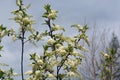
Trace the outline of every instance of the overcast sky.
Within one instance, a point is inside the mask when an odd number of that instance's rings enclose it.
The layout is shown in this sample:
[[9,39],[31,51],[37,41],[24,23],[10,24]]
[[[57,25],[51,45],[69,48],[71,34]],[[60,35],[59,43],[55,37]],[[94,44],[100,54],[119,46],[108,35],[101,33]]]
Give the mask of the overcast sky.
[[[36,24],[33,26],[36,28],[40,27],[43,22],[42,15],[43,12],[44,14],[44,10],[43,8],[44,4],[51,4],[51,7],[59,11],[57,20],[55,22],[67,28],[71,27],[69,26],[75,23],[82,24],[88,24],[88,26],[92,27],[95,23],[97,28],[99,29],[103,29],[107,27],[111,29],[109,32],[115,31],[116,35],[120,33],[120,21],[120,0],[24,0],[25,5],[30,3],[31,5],[30,9],[28,11],[30,14],[34,16],[33,19],[36,20]],[[21,68],[20,67],[19,62],[20,64],[20,46],[19,41],[13,43],[13,41],[7,38],[7,39],[5,38],[3,42],[4,47],[4,51],[2,53],[3,57],[0,60],[0,62],[3,62],[8,64],[12,67],[15,68],[15,71],[19,71],[17,69]],[[14,16],[10,13],[18,8],[16,7],[15,3],[15,0],[0,0],[0,24],[2,24],[9,28],[12,27],[16,28],[17,27],[15,22],[10,20],[8,20]],[[27,64],[29,59],[28,55],[30,53],[28,52],[40,51],[40,48],[37,48],[37,49],[34,47],[31,48],[32,45],[28,46],[28,48],[26,44],[27,49],[26,47],[25,64],[26,62],[25,66],[29,65]],[[28,68],[29,67],[25,67],[25,72]],[[69,31],[66,33],[68,33]]]

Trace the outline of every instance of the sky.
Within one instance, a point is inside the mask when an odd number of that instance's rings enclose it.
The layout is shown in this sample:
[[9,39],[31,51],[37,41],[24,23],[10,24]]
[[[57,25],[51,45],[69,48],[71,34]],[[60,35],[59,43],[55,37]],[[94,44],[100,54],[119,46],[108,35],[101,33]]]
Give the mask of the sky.
[[[55,23],[63,26],[67,29],[69,29],[70,26],[75,23],[83,25],[87,23],[90,28],[95,25],[97,28],[98,29],[102,30],[106,28],[107,32],[110,33],[114,31],[117,35],[120,34],[120,21],[120,4],[119,6],[120,0],[24,0],[24,4],[26,5],[30,3],[31,5],[30,10],[29,8],[28,13],[32,15],[34,20],[36,21],[36,24],[32,26],[37,29],[41,27],[43,25],[41,25],[44,21],[45,20],[41,17],[45,10],[44,11],[43,6],[46,4],[50,4],[52,8],[59,11],[57,21],[56,19]],[[12,38],[4,38],[2,44],[4,47],[3,51],[1,52],[3,57],[1,59],[0,57],[0,62],[6,63],[10,65],[10,67],[16,68],[14,69],[16,70],[14,71],[19,72],[18,70],[20,67],[20,52],[21,48],[20,41],[13,42],[11,39]],[[12,27],[16,29],[18,28],[18,25],[13,21],[9,19],[15,16],[10,13],[18,8],[17,7],[15,4],[15,0],[0,0],[0,24],[2,24],[7,27],[10,28]],[[35,51],[37,52],[41,52],[41,48],[39,47],[37,48],[31,44],[26,44],[25,55],[25,68],[24,70],[26,71],[31,68],[28,68],[29,62],[29,54],[31,51],[31,53]],[[67,30],[66,34],[72,35],[71,34],[70,30]],[[74,30],[73,32],[75,32]]]

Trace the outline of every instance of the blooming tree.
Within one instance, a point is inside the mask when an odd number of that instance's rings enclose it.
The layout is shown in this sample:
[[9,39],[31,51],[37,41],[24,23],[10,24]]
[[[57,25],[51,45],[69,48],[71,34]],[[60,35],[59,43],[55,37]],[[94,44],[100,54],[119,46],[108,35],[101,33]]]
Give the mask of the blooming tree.
[[37,34],[36,39],[38,38],[42,39],[46,39],[47,38],[45,45],[43,45],[43,52],[41,52],[41,55],[36,54],[38,53],[30,54],[30,58],[31,62],[32,70],[31,70],[25,73],[30,75],[31,76],[27,79],[30,80],[40,80],[53,79],[57,80],[70,79],[72,77],[79,77],[81,76],[77,70],[77,69],[81,62],[83,57],[85,57],[79,52],[84,51],[88,51],[84,47],[80,45],[80,41],[83,40],[89,45],[88,36],[87,38],[86,32],[88,28],[87,25],[83,26],[76,24],[70,26],[77,29],[79,34],[74,36],[75,37],[64,36],[63,34],[65,31],[64,27],[63,27],[60,25],[54,23],[54,20],[56,20],[58,11],[54,10],[52,10],[50,5],[45,5],[45,12],[42,17],[45,18],[45,23],[43,24],[47,25],[49,30],[45,30],[43,33],[39,33],[38,31],[38,36]]

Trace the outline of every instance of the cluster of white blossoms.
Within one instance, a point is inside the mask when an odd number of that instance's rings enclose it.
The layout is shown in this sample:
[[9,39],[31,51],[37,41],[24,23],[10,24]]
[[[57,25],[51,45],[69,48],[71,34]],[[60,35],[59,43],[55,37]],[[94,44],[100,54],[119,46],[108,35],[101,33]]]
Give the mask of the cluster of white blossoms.
[[71,67],[75,66],[78,61],[75,59],[76,60],[68,59],[67,58],[66,64],[71,66]]
[[76,51],[72,51],[74,52],[70,53],[74,56],[78,56],[84,58],[84,55]]
[[[36,70],[33,78],[31,77],[25,80],[39,80],[42,75],[40,71],[41,70],[37,70],[37,72]],[[28,71],[24,74],[29,75],[30,75],[34,72],[31,71]]]
[[30,20],[30,16],[28,15],[27,15],[24,17],[25,14],[23,14],[23,11],[13,11],[15,12],[11,12],[13,13],[17,16],[14,17],[14,20],[22,26],[24,25],[24,24],[28,26],[29,24],[29,26],[35,22],[32,20]]
[[47,44],[54,44],[56,41],[54,39],[50,38],[49,37]]
[[33,73],[32,70],[30,70],[24,73],[27,75],[31,75]]
[[36,54],[35,59],[36,60],[38,65],[39,65],[43,64],[43,60],[41,59],[40,55]]
[[77,77],[78,75],[74,72],[71,71],[67,73],[68,76],[73,77]]
[[29,19],[33,16],[28,15],[26,12],[26,11],[29,7],[31,5],[29,5],[25,7],[22,5],[21,1],[17,0],[16,2],[17,6],[22,7],[18,10],[16,10],[12,12],[15,16],[13,19],[14,20],[18,23],[19,23],[22,28],[23,26],[25,30],[26,29],[28,31],[33,32],[33,30],[31,26],[31,25],[35,23],[34,20]]
[[55,25],[51,28],[53,28],[53,31],[61,30],[65,31],[65,30],[62,26],[58,25]]
[[61,49],[57,49],[56,51],[61,54],[65,54],[66,52],[66,50]]
[[38,59],[37,62],[39,65],[44,63],[43,62],[41,59],[40,59]]
[[56,77],[52,74],[47,74],[48,78],[54,78]]
[[61,35],[57,35],[57,37],[69,44],[73,44],[72,41],[73,43],[76,39],[77,38],[67,37],[62,35],[61,37]]
[[65,46],[61,46],[55,51],[59,54],[64,55],[66,52],[66,47]]
[[56,13],[57,15],[57,11],[55,10],[51,10],[51,11],[48,16],[49,19],[53,19],[53,20],[57,17]]

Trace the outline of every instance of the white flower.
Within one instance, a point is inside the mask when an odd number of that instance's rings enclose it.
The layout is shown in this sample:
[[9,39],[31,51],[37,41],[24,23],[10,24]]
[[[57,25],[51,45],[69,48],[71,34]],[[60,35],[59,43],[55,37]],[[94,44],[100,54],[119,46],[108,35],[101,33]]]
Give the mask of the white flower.
[[54,44],[56,41],[54,39],[50,38],[47,43],[50,44]]
[[51,10],[51,12],[48,16],[49,19],[55,19],[56,17],[56,15],[57,11],[55,10]]
[[31,22],[28,17],[24,17],[26,18],[23,18],[23,22],[26,24],[29,24]]
[[33,74],[32,73],[33,72],[31,70],[24,73],[27,75]]
[[37,62],[39,64],[43,64],[43,62],[40,58]]
[[67,48],[64,46],[60,46],[59,49],[61,50],[65,50]]
[[75,60],[69,59],[67,60],[67,64],[71,66],[75,66],[76,62]]
[[55,25],[53,28],[54,31],[58,30],[62,30],[65,31],[65,29],[59,25]]
[[76,51],[73,51],[72,54],[73,56],[77,56],[85,58],[84,57],[84,55]]
[[37,61],[39,58],[40,60],[40,55],[38,54],[37,53],[35,57]]
[[109,58],[109,55],[106,53],[103,55],[107,58]]
[[76,27],[80,32],[83,28],[82,26],[78,24],[74,24],[73,26],[72,24],[72,27]]
[[57,49],[56,51],[61,54],[65,54],[67,52],[63,49]]
[[60,46],[56,51],[57,53],[64,54],[66,53],[66,49],[65,51],[66,47],[61,45]]
[[38,71],[35,71],[35,73],[37,76],[40,75],[40,70],[36,70]]
[[17,12],[21,15],[23,15],[23,12],[21,11]]
[[36,71],[38,67],[36,64],[32,64],[33,71]]
[[16,37],[16,35],[12,35],[12,39],[14,42],[17,38]]
[[63,40],[69,44],[71,44],[71,40],[72,41],[70,37],[63,37]]
[[48,74],[48,78],[53,78],[56,77],[52,74]]
[[75,76],[77,75],[73,72],[71,71],[66,74],[69,76]]
[[16,0],[17,7],[18,6],[20,6],[21,5],[20,0]]
[[60,53],[66,53],[66,51],[64,50],[60,50]]
[[35,71],[35,77],[36,79],[35,80],[40,78],[41,77],[41,73],[40,70],[36,70],[38,71]]
[[61,47],[63,45],[59,44],[56,44],[56,47]]
[[17,73],[13,73],[13,76],[19,76],[19,74]]

